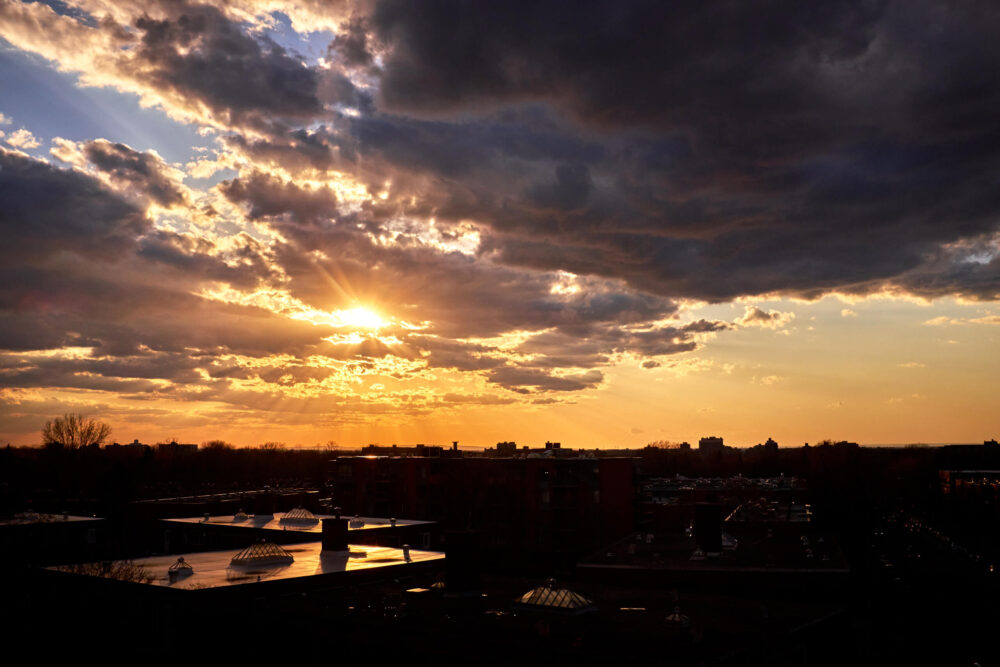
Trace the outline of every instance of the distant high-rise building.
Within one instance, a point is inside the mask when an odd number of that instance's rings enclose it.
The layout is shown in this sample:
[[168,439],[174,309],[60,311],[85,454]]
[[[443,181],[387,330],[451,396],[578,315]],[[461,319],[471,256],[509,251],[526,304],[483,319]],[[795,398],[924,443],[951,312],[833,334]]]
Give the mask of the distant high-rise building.
[[708,436],[700,439],[698,448],[700,451],[711,452],[718,452],[723,450],[725,446],[722,437]]
[[517,450],[516,442],[512,441],[506,441],[502,442],[497,442],[496,447],[497,455],[501,457],[509,457],[514,456]]

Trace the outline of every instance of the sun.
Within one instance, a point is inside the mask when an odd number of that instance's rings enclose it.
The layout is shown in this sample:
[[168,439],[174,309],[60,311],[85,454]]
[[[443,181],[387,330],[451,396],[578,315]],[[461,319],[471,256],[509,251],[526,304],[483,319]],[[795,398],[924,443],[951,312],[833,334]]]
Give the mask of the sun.
[[357,307],[334,312],[334,316],[341,322],[343,326],[352,327],[358,329],[367,329],[372,330],[381,328],[389,324],[378,313],[371,309],[366,307]]
[[356,332],[361,330],[374,332],[393,323],[385,318],[377,311],[367,306],[356,306],[351,308],[331,311],[323,311],[315,309],[303,309],[291,315],[292,318],[310,322],[315,325],[323,325],[335,327],[341,329],[350,329]]

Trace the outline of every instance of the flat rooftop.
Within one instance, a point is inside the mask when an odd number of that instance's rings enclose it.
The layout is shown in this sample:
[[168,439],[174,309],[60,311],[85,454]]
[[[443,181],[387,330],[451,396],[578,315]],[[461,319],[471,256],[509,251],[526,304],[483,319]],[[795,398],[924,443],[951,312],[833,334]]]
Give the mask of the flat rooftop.
[[[408,561],[401,549],[382,547],[350,545],[349,550],[323,553],[320,542],[299,543],[281,547],[295,558],[290,564],[231,565],[230,561],[239,551],[234,549],[142,558],[132,561],[135,566],[145,569],[151,579],[145,583],[154,586],[180,590],[192,590],[229,587],[252,583],[373,570],[380,568],[444,560],[445,553],[410,549]],[[194,570],[190,575],[171,580],[167,570],[178,561],[179,556]],[[80,566],[55,566],[46,569],[65,572],[80,572]]]
[[643,569],[647,570],[755,572],[847,573],[848,565],[837,543],[830,536],[819,536],[812,532],[807,535],[767,535],[763,530],[758,536],[740,538],[735,549],[723,549],[718,557],[695,556],[697,545],[693,538],[683,533],[662,533],[654,535],[652,540],[644,539],[643,534],[634,534],[579,562],[580,568]]
[[12,517],[0,520],[0,526],[10,526],[42,524],[63,523],[95,521],[99,521],[103,518],[64,514],[55,514],[31,512],[24,512],[16,514]]
[[[315,515],[320,521],[314,524],[282,523],[281,519],[287,513],[277,512],[272,515],[251,515],[246,519],[237,521],[234,515],[225,515],[209,516],[207,520],[203,517],[170,518],[163,521],[178,523],[249,528],[261,530],[292,531],[304,533],[313,533],[319,535],[322,531],[322,519],[336,518],[332,515],[322,514]],[[349,522],[348,531],[370,530],[391,527],[390,518],[372,517],[353,517],[341,515]],[[430,525],[436,522],[415,520],[396,519],[395,527],[400,527],[420,525]],[[364,522],[363,526],[350,525],[357,518]]]

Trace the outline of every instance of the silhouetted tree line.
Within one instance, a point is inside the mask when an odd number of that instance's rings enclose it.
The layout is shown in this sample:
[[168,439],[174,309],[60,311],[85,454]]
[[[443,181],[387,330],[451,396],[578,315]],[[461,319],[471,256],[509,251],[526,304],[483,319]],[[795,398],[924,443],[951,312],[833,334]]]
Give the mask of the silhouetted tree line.
[[[31,503],[37,509],[56,511],[91,504],[107,513],[128,500],[286,486],[323,487],[328,461],[337,454],[327,450],[288,450],[278,443],[268,443],[256,448],[235,448],[222,441],[208,441],[195,451],[157,447],[0,448],[0,480],[7,510],[16,511]],[[1000,448],[990,446],[927,448],[863,448],[823,443],[815,447],[727,449],[718,452],[652,447],[626,453],[641,458],[641,473],[646,476],[775,476],[781,474],[806,478],[814,504],[823,505],[823,515],[834,521],[850,520],[886,502],[910,502],[924,506],[938,495],[938,471],[944,469],[1000,469]],[[602,450],[601,455],[617,455],[614,450]]]
[[327,462],[332,456],[330,452],[313,450],[289,450],[272,442],[260,448],[235,448],[221,441],[206,443],[196,451],[150,447],[110,447],[50,448],[8,447],[0,449],[0,493],[3,497],[1,512],[8,514],[30,508],[42,511],[68,511],[93,513],[111,517],[118,516],[127,502],[141,499],[257,489],[267,486],[321,488],[324,482]]

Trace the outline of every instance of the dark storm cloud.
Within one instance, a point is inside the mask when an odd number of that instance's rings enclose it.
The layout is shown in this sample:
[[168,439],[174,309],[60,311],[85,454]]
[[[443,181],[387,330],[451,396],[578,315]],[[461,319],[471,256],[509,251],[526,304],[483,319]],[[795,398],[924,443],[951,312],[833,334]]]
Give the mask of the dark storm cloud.
[[726,323],[700,320],[681,327],[657,326],[646,329],[634,330],[611,324],[590,324],[585,331],[572,328],[557,329],[534,336],[518,347],[518,352],[544,355],[543,360],[534,363],[541,367],[565,367],[588,368],[609,364],[610,355],[629,352],[645,357],[675,354],[695,350],[698,346],[697,335],[724,331],[732,326]]
[[797,91],[792,87],[805,81],[793,56],[835,61],[860,56],[870,43],[885,3],[844,1],[812,5],[781,0],[752,6],[736,2],[623,2],[599,1],[576,3],[571,11],[561,2],[523,2],[476,5],[447,1],[416,4],[388,0],[378,3],[370,20],[373,32],[386,49],[381,98],[390,109],[436,114],[530,98],[552,100],[577,114],[597,123],[628,126],[642,124],[671,128],[686,122],[721,122],[720,113],[742,107],[744,116],[717,128],[720,134],[731,132],[736,140],[741,122],[752,117],[765,123],[756,133],[772,128],[786,135],[781,118],[767,119],[777,108],[786,118],[808,109],[811,86]]
[[259,242],[245,235],[238,237],[234,248],[222,256],[212,243],[199,237],[160,230],[148,234],[139,242],[138,256],[176,270],[183,277],[222,282],[238,287],[249,288],[264,280],[274,277],[274,272],[266,256],[266,248]]
[[164,207],[183,205],[186,201],[184,194],[178,186],[166,173],[167,167],[161,158],[153,154],[136,151],[128,146],[120,143],[112,143],[102,139],[85,143],[83,151],[86,158],[98,169],[110,175],[117,184],[136,189]]
[[536,369],[526,368],[504,367],[490,372],[488,376],[489,381],[509,389],[523,393],[533,389],[539,391],[579,391],[595,387],[603,381],[603,373],[597,370],[577,375],[555,376]]
[[[125,20],[127,8],[63,39],[53,24],[34,28],[68,41],[97,30],[112,45],[91,63],[95,81],[110,80],[179,116],[230,127],[222,141],[241,171],[216,190],[279,241],[203,237],[153,228],[132,197],[136,192],[165,207],[185,204],[185,190],[157,156],[103,140],[85,143],[84,154],[118,191],[79,171],[61,170],[16,153],[0,151],[0,259],[0,348],[21,352],[67,346],[94,348],[95,359],[24,360],[2,370],[13,386],[34,386],[48,377],[61,386],[168,392],[192,400],[223,400],[252,409],[275,409],[283,386],[318,383],[331,374],[304,361],[314,353],[365,369],[394,356],[415,365],[473,373],[513,392],[580,392],[603,382],[601,368],[633,354],[647,370],[733,325],[718,322],[670,323],[681,297],[719,301],[776,292],[816,298],[830,291],[864,294],[891,289],[929,297],[1000,298],[1000,260],[997,253],[1000,157],[1000,16],[986,4],[844,0],[829,2],[553,2],[476,3],[384,0],[359,5],[327,49],[328,65],[311,68],[296,54],[215,8],[175,0]],[[287,292],[308,307],[330,311],[365,303],[421,328],[390,326],[379,332],[402,342],[336,343],[325,339],[345,331],[198,296],[221,283],[244,291]],[[307,187],[326,173],[355,179],[369,190],[368,202],[340,201],[332,189]],[[471,226],[481,235],[473,255],[441,249]],[[778,326],[787,316],[751,308],[738,324]],[[275,384],[274,394],[235,390],[239,379]],[[44,13],[29,7],[8,34],[23,32]],[[151,387],[154,378],[190,386],[185,390]],[[259,363],[270,354],[292,355],[293,362]],[[231,354],[257,358],[253,365],[231,360]],[[474,341],[516,333],[504,343]]]
[[233,150],[238,150],[248,155],[255,163],[268,164],[277,164],[293,172],[301,172],[309,169],[326,170],[340,165],[325,134],[298,129],[281,136],[275,136],[265,140],[259,139],[251,140],[237,134],[225,136],[223,140],[226,146]]
[[[376,191],[385,179],[394,182],[391,201],[367,208],[374,222],[397,214],[434,215],[441,221],[471,219],[492,228],[480,249],[511,265],[621,278],[644,292],[722,300],[739,295],[783,291],[809,295],[866,284],[870,290],[921,264],[939,245],[995,226],[991,212],[1000,198],[983,169],[993,157],[954,146],[909,147],[897,141],[877,146],[852,146],[797,162],[756,168],[756,173],[697,173],[704,167],[691,157],[687,141],[668,141],[663,150],[676,165],[665,173],[657,173],[648,147],[638,140],[605,137],[603,146],[591,137],[573,137],[567,127],[521,126],[507,118],[493,117],[455,124],[386,117],[348,120],[346,133],[316,132],[302,146],[316,155],[305,164],[353,172]],[[258,143],[255,149],[286,165],[309,155],[289,145],[278,154]]]
[[945,270],[938,272],[916,272],[907,275],[899,282],[900,286],[909,292],[927,298],[937,298],[943,296],[956,295],[975,300],[993,301],[1000,300],[1000,257],[994,256],[992,260],[986,263],[970,262],[950,266]]
[[4,237],[0,249],[0,257],[7,261],[29,257],[45,257],[62,250],[89,257],[112,258],[131,249],[137,236],[145,232],[150,225],[141,210],[109,190],[92,177],[76,171],[58,169],[26,156],[0,149],[0,229]]
[[317,96],[318,79],[316,73],[282,47],[266,37],[255,37],[212,6],[176,4],[166,6],[172,10],[170,17],[159,19],[139,17],[134,25],[141,35],[131,58],[120,63],[119,69],[159,90],[207,107],[215,118],[226,124],[268,127],[275,121],[308,119],[322,113],[323,106]]
[[[621,278],[637,290],[722,301],[739,295],[778,292],[817,295],[833,290],[876,291],[917,270],[942,245],[995,230],[1000,193],[993,185],[1000,135],[991,113],[1000,101],[999,17],[984,5],[945,6],[935,2],[902,3],[847,0],[823,5],[773,1],[764,7],[733,3],[587,2],[568,10],[562,2],[488,4],[379,2],[364,22],[372,32],[362,40],[358,21],[338,41],[354,49],[339,56],[356,63],[377,44],[383,59],[378,100],[382,113],[345,121],[339,141],[351,140],[373,178],[395,172],[432,174],[436,179],[421,194],[435,215],[472,218],[491,229],[483,248],[510,265]],[[568,153],[529,139],[541,130],[567,138]],[[524,108],[554,108],[547,125],[523,116]],[[947,271],[955,281],[967,272]]]
[[428,353],[424,357],[429,366],[439,368],[451,368],[463,371],[472,371],[489,370],[505,365],[506,361],[496,356],[499,350],[491,346],[475,343],[465,343],[453,340],[439,338],[420,335],[409,336],[408,344],[414,348],[415,353],[411,357],[422,352]]
[[305,223],[327,220],[337,216],[337,199],[333,191],[328,188],[311,188],[299,186],[291,182],[287,183],[273,176],[258,172],[220,183],[219,189],[232,203],[247,204],[249,218],[254,220],[287,214],[296,222]]
[[364,19],[354,17],[348,22],[343,31],[335,37],[328,50],[331,59],[348,67],[361,67],[368,68],[373,64],[374,58],[369,47],[368,27]]

